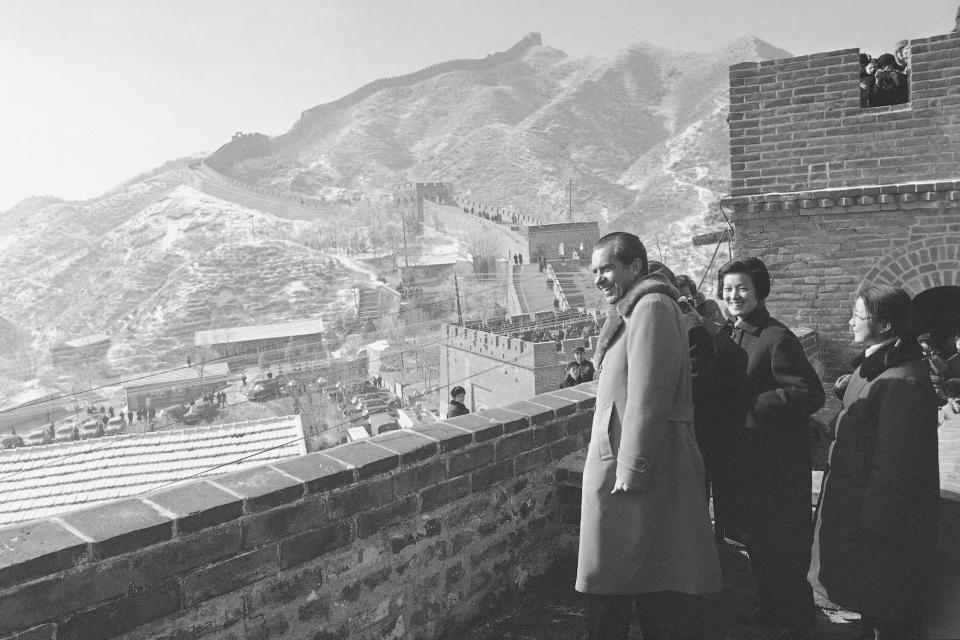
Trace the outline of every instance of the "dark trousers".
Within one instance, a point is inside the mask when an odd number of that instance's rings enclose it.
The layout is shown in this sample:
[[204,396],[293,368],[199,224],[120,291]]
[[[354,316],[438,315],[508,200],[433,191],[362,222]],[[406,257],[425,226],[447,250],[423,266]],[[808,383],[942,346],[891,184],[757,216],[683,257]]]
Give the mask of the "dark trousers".
[[813,624],[815,619],[815,609],[812,590],[806,578],[810,560],[809,547],[790,546],[782,540],[770,540],[763,535],[753,541],[749,548],[751,570],[756,581],[757,603],[761,609],[769,614],[778,625],[803,628]]
[[633,596],[587,594],[587,640],[624,640],[628,638],[635,607],[637,621],[644,640],[702,640],[704,631],[704,601],[703,596],[671,592],[657,592]]
[[878,618],[862,617],[859,640],[910,640],[919,637],[919,622],[918,617],[910,612],[891,612],[891,615]]

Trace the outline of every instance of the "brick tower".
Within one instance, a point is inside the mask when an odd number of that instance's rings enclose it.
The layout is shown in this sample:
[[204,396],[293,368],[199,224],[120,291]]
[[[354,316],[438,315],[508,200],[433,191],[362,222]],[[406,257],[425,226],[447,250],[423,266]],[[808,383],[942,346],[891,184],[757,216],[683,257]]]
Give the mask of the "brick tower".
[[772,313],[794,327],[808,327],[818,332],[820,353],[827,380],[845,371],[853,350],[847,325],[856,289],[864,281],[901,286],[913,297],[921,330],[931,332],[945,354],[954,352],[948,338],[960,329],[960,63],[960,33],[911,40],[912,65],[908,103],[870,108],[860,107],[858,48],[779,60],[738,64],[730,68],[730,113],[732,196],[726,200],[735,226],[734,255],[757,255],[767,263],[774,283],[768,302]]

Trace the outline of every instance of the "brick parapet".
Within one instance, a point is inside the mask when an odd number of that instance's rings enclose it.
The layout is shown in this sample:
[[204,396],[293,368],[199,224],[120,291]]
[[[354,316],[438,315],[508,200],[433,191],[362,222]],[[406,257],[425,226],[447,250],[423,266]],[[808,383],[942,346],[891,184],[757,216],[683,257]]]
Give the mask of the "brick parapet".
[[60,519],[36,521],[0,529],[0,637],[93,638],[213,638],[229,629],[240,637],[302,638],[305,633],[381,637],[402,628],[406,637],[436,637],[478,614],[485,607],[516,592],[528,577],[544,571],[555,558],[560,527],[553,478],[557,463],[586,444],[595,400],[595,382],[495,409],[388,434],[273,464],[153,491],[135,498],[73,513]]
[[877,205],[901,207],[915,203],[940,202],[952,207],[960,202],[960,179],[872,185],[785,192],[772,192],[728,197],[723,200],[723,204],[734,208],[738,219],[761,219],[779,215],[783,212],[794,212],[798,215],[814,215],[818,209],[860,211],[873,209]]
[[960,174],[960,98],[953,90],[960,72],[960,35],[950,34],[911,41],[912,67],[909,103],[862,109],[859,97],[859,49],[847,49],[786,59],[734,65],[730,69],[730,95],[731,175],[733,195],[879,184],[892,175],[901,183],[954,178]]

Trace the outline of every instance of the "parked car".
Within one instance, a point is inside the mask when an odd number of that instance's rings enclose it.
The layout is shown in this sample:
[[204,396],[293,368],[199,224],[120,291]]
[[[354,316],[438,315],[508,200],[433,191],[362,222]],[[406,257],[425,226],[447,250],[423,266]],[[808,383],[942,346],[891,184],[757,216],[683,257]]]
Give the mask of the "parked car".
[[369,421],[370,431],[373,435],[377,435],[391,431],[400,430],[400,426],[393,416],[391,416],[387,413],[380,413],[369,416],[368,423]]
[[14,433],[8,433],[0,437],[0,448],[5,449],[9,449],[19,447],[24,445],[22,438],[18,435]]
[[204,400],[197,400],[182,417],[183,424],[190,425],[199,424],[201,421],[208,422],[212,421],[218,414],[218,408],[215,403]]
[[173,424],[177,424],[181,422],[185,413],[187,413],[190,406],[178,404],[176,405],[172,405],[161,409],[158,415],[159,423],[161,427]]
[[395,418],[399,415],[396,410],[384,405],[371,405],[373,406],[366,407],[362,410],[361,415],[364,418],[368,418],[374,415],[381,414],[389,415]]
[[274,378],[266,378],[256,381],[244,392],[248,399],[252,401],[265,400],[273,397],[279,394],[280,385],[283,379],[276,377]]
[[55,442],[61,442],[75,440],[79,439],[78,429],[79,425],[79,421],[71,421],[69,422],[61,423],[55,427],[53,437]]
[[391,401],[394,399],[393,394],[387,391],[375,391],[355,395],[351,399],[351,404],[358,406],[369,401],[382,401],[386,403]]
[[89,419],[84,422],[78,427],[77,431],[79,439],[87,439],[102,436],[104,423],[99,419]]
[[51,426],[47,426],[36,428],[27,433],[23,439],[24,445],[28,446],[50,444],[53,440],[53,436]]
[[102,435],[107,436],[120,434],[123,430],[125,425],[125,419],[117,415],[116,417],[109,419],[107,423],[102,430]]

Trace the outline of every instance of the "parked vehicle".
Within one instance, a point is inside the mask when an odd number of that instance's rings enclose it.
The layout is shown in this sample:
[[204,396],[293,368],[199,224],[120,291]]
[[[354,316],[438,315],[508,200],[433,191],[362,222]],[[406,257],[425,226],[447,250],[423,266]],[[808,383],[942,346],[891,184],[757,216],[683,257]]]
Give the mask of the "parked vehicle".
[[99,419],[89,419],[84,422],[78,427],[77,431],[79,439],[87,439],[102,436],[104,423]]
[[5,449],[9,449],[23,446],[24,444],[23,439],[18,435],[14,433],[8,433],[0,437],[0,448]]
[[53,440],[53,434],[50,425],[34,429],[27,433],[23,439],[24,445],[28,446],[50,444]]
[[370,431],[373,435],[377,435],[391,431],[400,430],[400,426],[393,416],[391,416],[387,413],[380,413],[369,416],[368,423],[369,421]]
[[79,424],[77,420],[58,424],[55,428],[53,436],[55,442],[62,442],[76,440],[79,438],[78,430]]
[[273,397],[279,395],[280,386],[282,379],[278,377],[261,379],[255,382],[244,392],[249,400],[254,401],[265,400]]
[[181,422],[185,413],[189,410],[189,406],[177,404],[178,405],[172,405],[161,409],[158,415],[159,424],[161,427],[172,424],[177,424]]
[[365,400],[372,399],[382,399],[386,401],[394,398],[393,394],[389,391],[385,390],[375,390],[371,391],[365,391],[354,395],[351,399],[351,404],[356,404]]
[[196,401],[182,417],[183,424],[190,425],[199,424],[201,421],[208,422],[212,421],[218,414],[218,408],[215,403],[203,400]]
[[120,434],[123,430],[125,425],[125,419],[119,416],[117,416],[108,420],[107,424],[102,428],[102,435],[107,436]]

